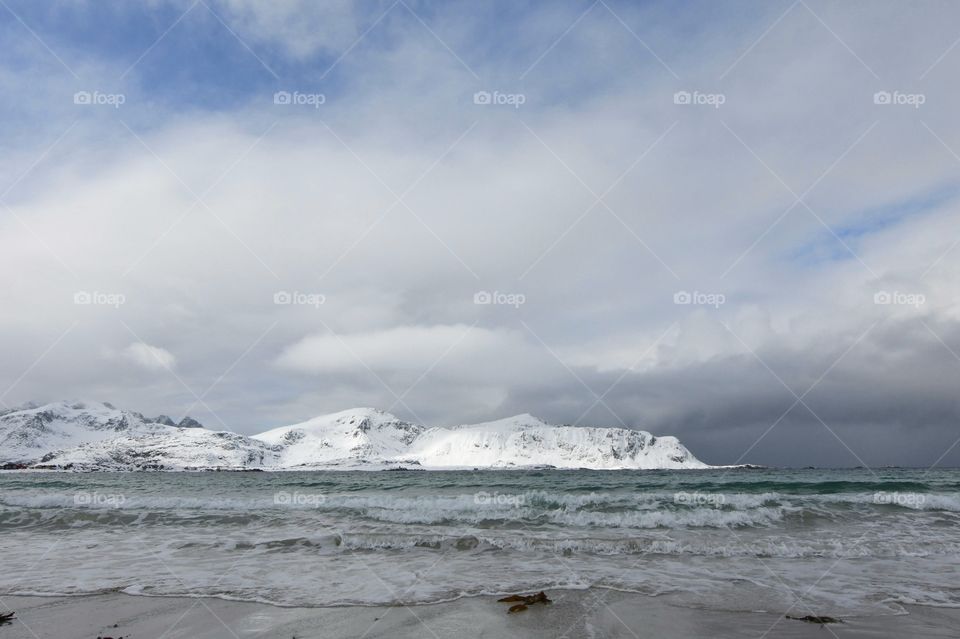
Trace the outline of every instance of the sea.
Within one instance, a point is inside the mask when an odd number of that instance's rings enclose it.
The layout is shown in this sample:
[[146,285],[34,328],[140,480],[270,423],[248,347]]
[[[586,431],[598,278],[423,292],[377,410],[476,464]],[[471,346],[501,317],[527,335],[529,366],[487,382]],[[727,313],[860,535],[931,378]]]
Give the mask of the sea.
[[331,472],[74,473],[0,472],[0,594],[79,595],[114,591],[139,596],[194,596],[269,603],[280,606],[352,606],[431,603],[482,595],[594,588],[626,591],[652,597],[670,595],[673,601],[701,609],[810,613],[846,616],[903,614],[903,604],[960,607],[960,470],[864,469],[732,469],[649,471],[530,470]]

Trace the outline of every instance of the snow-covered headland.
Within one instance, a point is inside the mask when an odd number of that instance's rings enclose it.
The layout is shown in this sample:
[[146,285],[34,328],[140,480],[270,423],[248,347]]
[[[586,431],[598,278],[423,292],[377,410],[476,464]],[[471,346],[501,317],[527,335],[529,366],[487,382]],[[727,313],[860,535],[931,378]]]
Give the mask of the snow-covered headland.
[[209,430],[188,417],[177,423],[165,416],[150,418],[100,402],[59,402],[40,406],[30,405],[0,413],[0,463],[7,468],[97,470],[180,470],[203,469],[254,470],[289,470],[417,468],[427,469],[552,467],[602,469],[692,469],[709,467],[691,454],[674,436],[657,437],[641,430],[552,425],[527,414],[479,424],[429,428],[372,408],[352,409],[277,428],[252,436]]

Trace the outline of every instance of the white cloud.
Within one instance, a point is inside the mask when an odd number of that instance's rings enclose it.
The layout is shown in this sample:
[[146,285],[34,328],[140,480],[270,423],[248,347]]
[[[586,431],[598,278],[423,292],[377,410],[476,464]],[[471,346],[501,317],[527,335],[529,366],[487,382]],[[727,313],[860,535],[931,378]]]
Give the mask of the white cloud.
[[519,332],[503,329],[495,330],[462,324],[455,325],[401,326],[365,332],[340,334],[322,333],[306,337],[287,347],[276,361],[279,367],[304,373],[365,373],[371,370],[379,374],[402,373],[404,379],[411,381],[423,376],[431,376],[448,381],[455,379],[459,381],[487,382],[496,385],[506,385],[543,367],[544,359],[541,350],[532,346]]
[[176,359],[174,355],[168,351],[160,347],[153,346],[142,342],[134,342],[123,350],[123,356],[129,361],[142,368],[153,371],[158,370],[172,370],[176,364]]
[[354,0],[286,0],[279,2],[268,0],[221,0],[213,5],[223,12],[225,17],[241,35],[257,42],[265,42],[284,49],[295,57],[305,57],[321,50],[339,53],[348,47],[358,36],[358,17],[356,11],[358,3]]

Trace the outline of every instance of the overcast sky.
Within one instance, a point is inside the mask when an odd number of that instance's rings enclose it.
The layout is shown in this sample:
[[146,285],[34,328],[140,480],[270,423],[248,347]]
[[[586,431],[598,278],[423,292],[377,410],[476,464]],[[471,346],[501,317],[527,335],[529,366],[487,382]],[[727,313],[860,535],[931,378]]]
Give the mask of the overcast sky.
[[957,285],[960,268],[960,84],[960,5],[951,1],[576,2],[160,0],[141,2],[3,0],[0,4],[0,400],[4,405],[77,398],[108,401],[147,414],[193,415],[209,427],[250,433],[355,406],[375,406],[428,425],[471,423],[528,411],[556,423],[629,427],[676,435],[705,462],[799,465],[958,465],[960,455],[960,310]]

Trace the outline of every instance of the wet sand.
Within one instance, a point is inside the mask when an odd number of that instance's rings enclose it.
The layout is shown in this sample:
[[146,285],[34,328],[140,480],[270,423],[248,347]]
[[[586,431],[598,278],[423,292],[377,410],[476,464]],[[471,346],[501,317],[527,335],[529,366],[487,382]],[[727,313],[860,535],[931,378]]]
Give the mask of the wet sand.
[[[556,591],[548,593],[555,603],[549,606],[535,605],[523,612],[507,615],[507,605],[496,601],[496,597],[478,597],[431,605],[379,607],[289,608],[208,598],[148,597],[113,594],[72,597],[3,596],[0,607],[18,612],[13,624],[0,627],[0,639],[93,639],[100,637],[139,639],[235,639],[239,638],[320,639],[375,637],[404,638],[484,638],[523,637],[557,639],[562,637],[619,638],[654,637],[664,639],[700,637],[845,638],[957,637],[960,626],[960,610],[912,606],[905,609],[908,614],[849,618],[826,627],[783,618],[781,613],[712,611],[679,606],[669,595],[655,598],[594,588],[587,591]],[[797,608],[791,614],[810,614]]]

